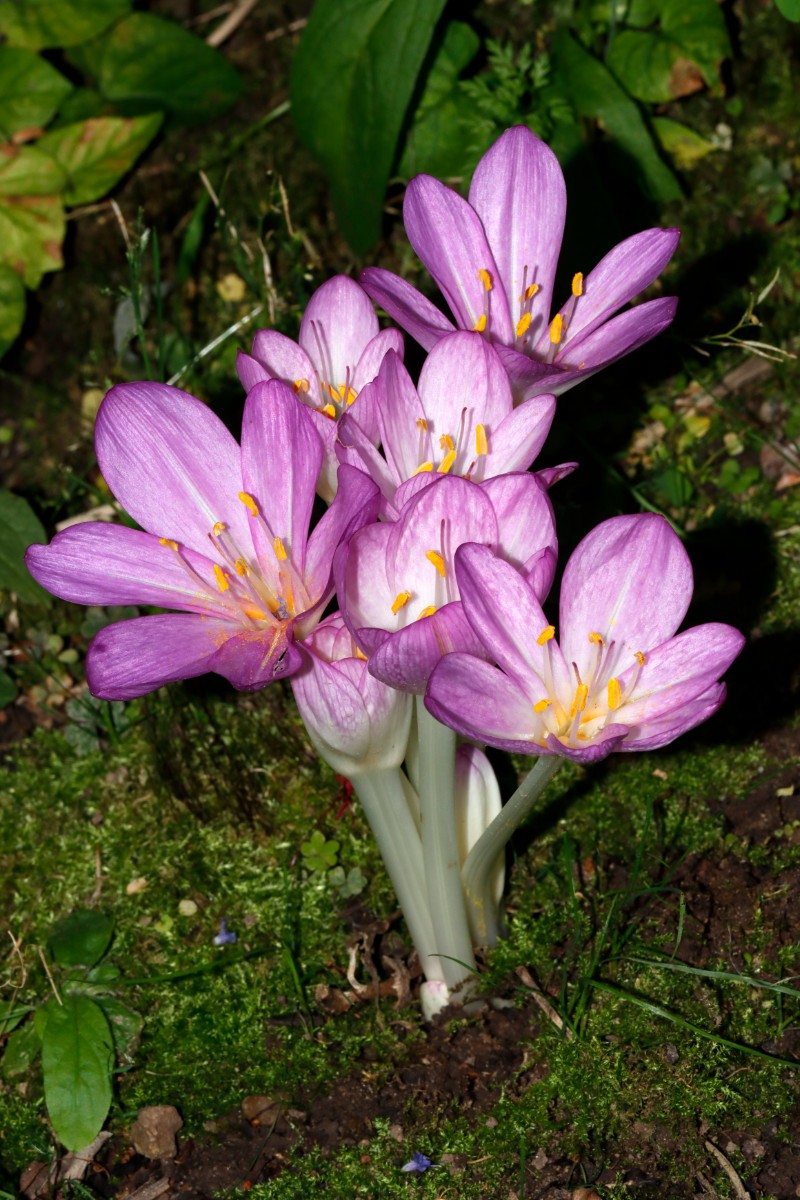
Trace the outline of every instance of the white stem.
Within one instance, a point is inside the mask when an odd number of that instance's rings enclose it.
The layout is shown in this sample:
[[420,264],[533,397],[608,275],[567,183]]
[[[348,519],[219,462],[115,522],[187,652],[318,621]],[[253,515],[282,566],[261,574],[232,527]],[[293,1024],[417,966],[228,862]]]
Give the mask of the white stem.
[[416,709],[419,744],[419,782],[423,863],[427,885],[428,907],[433,923],[436,950],[441,957],[444,978],[456,1004],[468,999],[468,991],[462,986],[474,977],[476,968],[462,887],[455,817],[455,766],[456,734],[436,720],[425,708],[423,697],[418,695]]
[[437,957],[434,929],[429,911],[421,841],[410,810],[407,791],[410,786],[399,768],[383,768],[355,775],[352,783],[377,842],[427,980],[445,980],[444,965]]
[[462,871],[464,890],[474,929],[481,934],[481,943],[495,945],[502,932],[493,895],[493,871],[498,857],[515,831],[531,812],[536,802],[563,761],[559,755],[540,756],[519,787],[471,849]]

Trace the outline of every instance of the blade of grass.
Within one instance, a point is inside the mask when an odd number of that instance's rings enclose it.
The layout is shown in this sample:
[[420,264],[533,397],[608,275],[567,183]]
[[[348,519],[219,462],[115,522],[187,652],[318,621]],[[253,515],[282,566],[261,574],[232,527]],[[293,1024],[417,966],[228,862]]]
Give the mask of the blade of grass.
[[625,961],[647,966],[675,971],[682,973],[691,974],[710,979],[741,984],[800,999],[800,990],[790,987],[783,983],[771,983],[757,978],[729,972],[704,969],[673,961],[662,961],[630,956]]

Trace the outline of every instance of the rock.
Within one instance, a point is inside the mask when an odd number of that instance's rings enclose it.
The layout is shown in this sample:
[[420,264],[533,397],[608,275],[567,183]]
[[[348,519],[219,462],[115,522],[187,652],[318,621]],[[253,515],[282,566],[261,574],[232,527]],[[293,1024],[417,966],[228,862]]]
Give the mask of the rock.
[[253,1095],[244,1098],[241,1104],[241,1110],[245,1118],[249,1121],[261,1124],[270,1123],[274,1118],[279,1105],[276,1101],[267,1095]]
[[150,1159],[171,1158],[177,1154],[176,1134],[183,1124],[181,1116],[173,1106],[160,1105],[144,1107],[139,1111],[137,1119],[131,1127],[130,1134],[132,1144],[137,1152]]

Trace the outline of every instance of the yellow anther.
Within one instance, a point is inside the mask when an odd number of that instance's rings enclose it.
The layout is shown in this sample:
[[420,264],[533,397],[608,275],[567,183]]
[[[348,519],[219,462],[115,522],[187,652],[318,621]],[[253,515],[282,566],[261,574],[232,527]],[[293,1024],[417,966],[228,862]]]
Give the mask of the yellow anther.
[[646,657],[644,653],[638,651],[634,653],[634,656],[637,660],[640,666],[643,666],[646,660]]
[[488,455],[488,442],[485,428],[482,424],[478,424],[475,431],[476,437],[476,452],[478,456]]
[[487,317],[485,313],[482,313],[475,322],[472,328],[472,331],[481,333],[485,331],[487,322]]
[[328,404],[322,407],[321,412],[325,415],[335,420],[337,415],[336,409],[333,404]]
[[531,283],[525,290],[522,299],[526,301],[532,299],[537,294],[540,289],[539,285],[535,283]]
[[286,561],[288,556],[283,542],[280,537],[276,536],[273,541],[273,547],[276,558],[280,561]]
[[362,652],[360,648],[356,647],[355,652],[355,657],[360,660],[367,661],[367,655]]
[[422,418],[417,418],[415,423],[417,428],[421,431],[426,433],[428,430],[428,423],[426,419]]
[[590,643],[600,645],[601,647],[605,645],[604,638],[599,633],[595,632],[589,632],[588,637]]
[[351,387],[347,389],[347,394],[345,398],[345,401],[348,406],[352,405],[357,397],[358,393]]
[[574,705],[575,712],[583,712],[586,706],[588,695],[588,686],[585,684],[579,684],[576,690]]
[[453,450],[454,446],[453,440],[451,436],[447,434],[443,434],[438,441],[441,449],[450,451]]
[[542,631],[537,638],[537,644],[541,646],[546,645],[544,644],[555,636],[555,627],[552,625],[547,625]]
[[266,613],[256,606],[247,604],[242,606],[242,611],[249,617],[255,620],[266,620]]
[[492,278],[490,272],[485,268],[481,268],[478,272],[478,277],[482,283],[487,293],[492,290],[493,284]]
[[218,564],[214,564],[213,567],[214,575],[220,592],[225,592],[230,589],[230,584],[228,578],[223,570]]
[[456,450],[450,450],[445,456],[437,469],[437,473],[448,474],[452,467],[456,457]]
[[248,510],[254,517],[258,516],[259,512],[257,504],[251,495],[244,492],[238,493],[238,497]]
[[250,569],[244,558],[238,558],[234,564],[237,574],[241,576],[250,576]]
[[516,336],[520,338],[524,336],[531,324],[532,316],[530,312],[526,312],[519,320],[516,327]]
[[179,549],[177,542],[171,539],[163,538],[159,538],[159,543],[164,546],[176,551]]
[[426,557],[435,567],[439,574],[444,578],[446,573],[445,562],[442,556],[434,550],[430,550],[426,552]]
[[214,524],[212,528],[212,532],[215,537],[219,537],[221,533],[225,531],[227,527],[224,522],[219,521]]
[[584,278],[582,273],[576,273],[573,278],[572,283],[572,293],[574,297],[580,297],[583,293],[583,282]]
[[433,471],[433,462],[428,461],[421,464],[417,467],[413,473],[415,475],[420,473],[431,472]]
[[621,690],[619,682],[615,677],[608,680],[608,705],[610,710],[615,710],[621,706]]
[[557,314],[551,323],[549,333],[550,344],[557,345],[561,342],[563,327],[563,319],[561,314]]
[[548,699],[542,699],[534,704],[534,713],[540,714],[546,710],[551,704],[551,701]]
[[418,620],[435,614],[438,608],[434,605],[430,605],[432,606],[428,606],[421,611],[418,616]]
[[395,615],[412,599],[412,593],[407,591],[398,593],[391,607],[393,615]]
[[293,389],[296,394],[300,392],[307,393],[309,390],[309,381],[305,378],[301,378],[294,381]]

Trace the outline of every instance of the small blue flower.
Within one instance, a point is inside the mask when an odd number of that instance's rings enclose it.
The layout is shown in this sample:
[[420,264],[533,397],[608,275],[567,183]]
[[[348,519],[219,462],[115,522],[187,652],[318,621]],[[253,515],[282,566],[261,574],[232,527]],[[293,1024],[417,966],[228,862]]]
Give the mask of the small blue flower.
[[433,1162],[422,1153],[414,1152],[409,1162],[402,1166],[401,1170],[404,1172],[411,1172],[423,1174],[430,1168],[434,1166]]
[[219,946],[236,943],[238,939],[238,934],[227,929],[226,920],[222,918],[219,931],[213,938],[213,944]]

